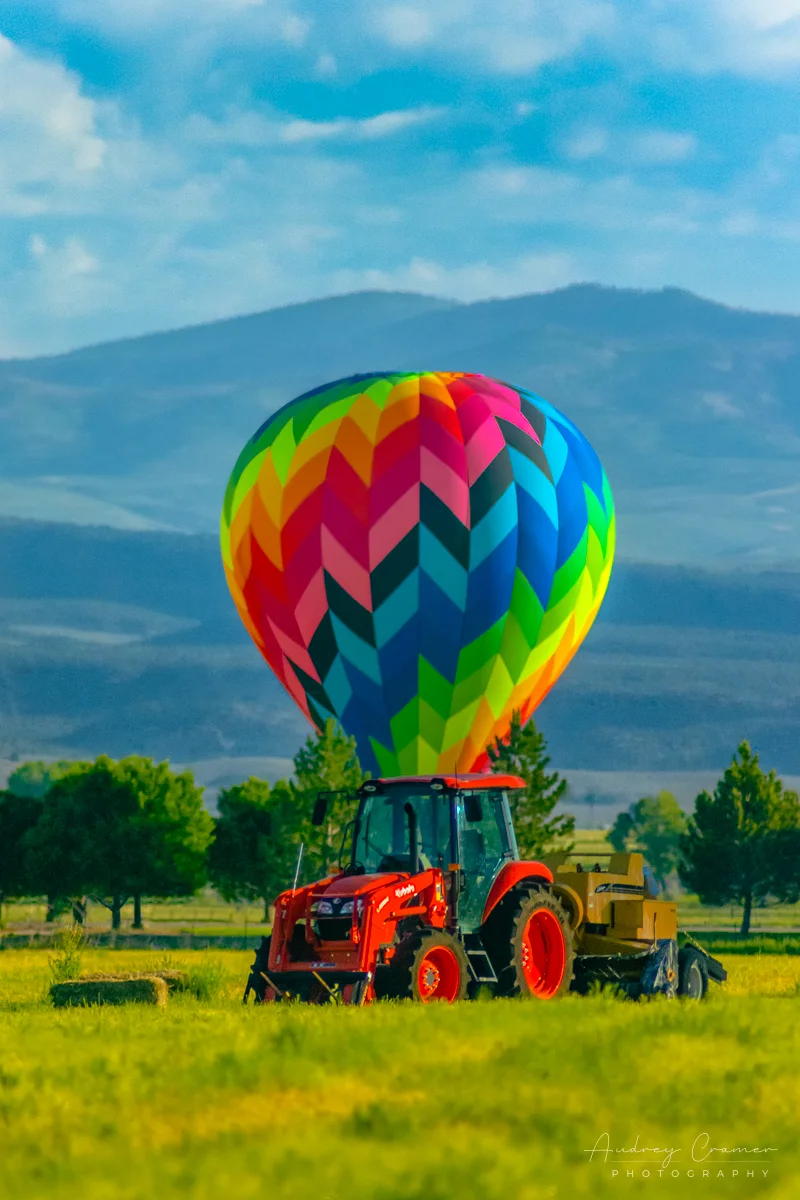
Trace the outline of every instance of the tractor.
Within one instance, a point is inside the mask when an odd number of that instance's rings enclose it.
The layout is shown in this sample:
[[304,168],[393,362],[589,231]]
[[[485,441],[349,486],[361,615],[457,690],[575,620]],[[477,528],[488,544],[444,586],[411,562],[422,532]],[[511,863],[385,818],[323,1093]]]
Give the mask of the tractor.
[[[290,1000],[359,1005],[377,1000],[410,998],[424,1003],[465,999],[486,988],[496,996],[550,999],[572,990],[585,993],[593,983],[611,983],[633,997],[657,993],[703,998],[710,978],[723,982],[724,968],[694,943],[679,948],[675,904],[655,898],[640,854],[613,854],[604,869],[598,862],[587,868],[562,853],[541,861],[520,860],[507,793],[526,784],[515,775],[463,775],[370,779],[359,787],[348,863],[331,877],[285,891],[277,898],[272,934],[261,941],[245,992],[261,1003]],[[318,793],[312,823],[322,825],[332,793]]]

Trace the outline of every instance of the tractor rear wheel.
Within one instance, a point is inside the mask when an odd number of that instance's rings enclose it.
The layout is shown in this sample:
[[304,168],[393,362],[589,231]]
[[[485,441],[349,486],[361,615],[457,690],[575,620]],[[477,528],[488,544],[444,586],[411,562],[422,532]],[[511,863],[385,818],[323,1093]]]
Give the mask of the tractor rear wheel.
[[404,936],[398,946],[394,957],[380,985],[381,998],[410,998],[423,1003],[442,1001],[450,1003],[466,998],[469,976],[468,960],[462,945],[457,939],[440,930],[420,929]]
[[498,977],[498,990],[501,995],[541,999],[552,999],[569,991],[573,976],[574,951],[573,934],[566,912],[553,894],[539,887],[517,891],[495,921],[490,940],[493,948],[490,952]]

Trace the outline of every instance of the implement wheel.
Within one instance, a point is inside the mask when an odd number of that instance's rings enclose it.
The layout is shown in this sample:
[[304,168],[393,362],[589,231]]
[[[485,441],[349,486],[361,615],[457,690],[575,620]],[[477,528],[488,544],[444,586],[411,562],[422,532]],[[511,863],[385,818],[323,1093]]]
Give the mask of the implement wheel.
[[436,930],[418,930],[405,936],[400,943],[380,988],[381,998],[410,998],[423,1003],[442,1001],[450,1003],[466,998],[469,976],[468,959],[461,943],[447,933]]
[[517,891],[493,921],[487,939],[492,948],[490,953],[497,971],[500,995],[540,999],[552,999],[569,991],[573,976],[574,951],[572,930],[566,913],[557,899],[542,887]]
[[707,995],[709,978],[706,956],[692,946],[685,946],[679,951],[678,960],[678,995],[688,999],[701,1000]]

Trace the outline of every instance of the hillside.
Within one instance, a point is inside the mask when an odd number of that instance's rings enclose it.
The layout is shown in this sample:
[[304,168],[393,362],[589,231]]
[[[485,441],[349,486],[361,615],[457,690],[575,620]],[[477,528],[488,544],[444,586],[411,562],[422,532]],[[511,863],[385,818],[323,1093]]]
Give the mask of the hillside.
[[631,560],[702,565],[800,561],[800,485],[796,480],[800,439],[800,318],[733,310],[674,289],[646,293],[575,285],[557,292],[464,305],[408,294],[366,293],[327,299],[192,328],[98,346],[55,357],[0,362],[0,515],[137,529],[214,532],[225,481],[241,446],[270,411],[311,386],[361,370],[429,367],[487,372],[533,388],[569,413],[590,437],[607,467],[619,508],[620,553]]
[[[0,757],[141,752],[182,762],[250,757],[290,758],[309,729],[249,641],[226,590],[215,536],[125,531],[8,521],[0,527]],[[788,774],[800,774],[800,573],[771,571],[710,571],[622,562],[616,567],[606,603],[582,650],[538,713],[555,761],[562,768],[616,772],[719,770],[743,736],[752,738],[769,764]]]

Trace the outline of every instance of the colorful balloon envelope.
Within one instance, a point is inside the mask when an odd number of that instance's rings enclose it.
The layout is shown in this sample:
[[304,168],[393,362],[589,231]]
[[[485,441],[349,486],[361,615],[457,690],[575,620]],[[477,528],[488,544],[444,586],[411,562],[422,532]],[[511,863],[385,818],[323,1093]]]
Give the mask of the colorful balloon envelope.
[[614,549],[614,508],[608,481],[596,454],[579,430],[550,404],[530,392],[479,374],[401,372],[353,376],[300,396],[272,415],[245,446],[227,487],[222,518],[222,550],[227,580],[242,619],[263,656],[305,715],[319,728],[332,716],[355,738],[362,767],[382,776],[477,770],[487,767],[486,746],[507,735],[514,709],[526,720],[562,674],[592,624],[608,585]]

